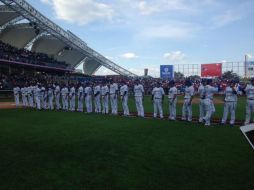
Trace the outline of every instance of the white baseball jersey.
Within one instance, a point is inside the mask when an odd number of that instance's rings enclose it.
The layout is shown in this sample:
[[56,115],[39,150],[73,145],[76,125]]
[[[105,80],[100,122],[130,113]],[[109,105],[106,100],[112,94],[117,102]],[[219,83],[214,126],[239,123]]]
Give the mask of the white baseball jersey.
[[116,91],[118,91],[118,85],[115,83],[114,83],[110,85],[110,89],[109,90],[110,94],[116,94]]
[[27,87],[27,94],[30,96],[32,96],[33,91],[33,87],[32,86],[28,86],[30,87]]
[[192,86],[188,86],[190,87],[186,86],[185,89],[185,94],[184,99],[190,99],[194,94],[194,87]]
[[81,97],[83,97],[84,90],[82,86],[81,85],[78,89],[78,95],[79,99]]
[[162,97],[165,93],[163,88],[161,87],[154,87],[152,91],[152,95],[154,96],[154,99],[162,99]]
[[139,85],[135,85],[134,88],[134,96],[137,97],[142,97],[144,92],[144,89],[142,84],[137,84]]
[[54,88],[50,87],[48,89],[48,95],[49,97],[53,97],[53,89]]
[[67,96],[67,95],[69,92],[68,88],[66,87],[65,87],[61,89],[61,94],[63,97]]
[[34,91],[35,97],[41,97],[41,90],[37,85]]
[[109,93],[109,89],[107,85],[103,86],[102,85],[101,91],[101,95],[104,96],[108,93]]
[[70,89],[69,96],[75,96],[75,87],[71,87]]
[[126,85],[122,85],[124,86],[121,86],[120,90],[120,94],[122,97],[125,93],[125,91],[127,96],[128,92],[128,86]]
[[228,86],[229,87],[226,87],[224,94],[225,92],[225,101],[232,102],[238,101],[237,100],[237,94],[234,93],[232,88]]
[[201,84],[198,89],[198,93],[201,99],[202,98],[205,96],[205,87]]
[[177,89],[174,85],[174,87],[171,87],[168,92],[168,97],[169,99],[173,99],[176,94],[177,96]]
[[85,91],[85,93],[87,96],[91,96],[92,94],[92,88],[90,87],[86,87],[84,91]]
[[44,97],[45,89],[44,87],[41,87],[40,94],[41,97]]
[[60,88],[58,84],[55,88],[54,92],[56,96],[60,94]]
[[14,95],[18,95],[19,91],[20,93],[20,88],[19,87],[15,87],[14,89],[13,87],[13,91]]
[[21,88],[21,92],[23,96],[27,96],[28,92],[28,91],[27,87],[23,87],[25,88]]
[[218,92],[218,88],[208,85],[206,85],[205,88],[205,97],[206,99],[210,99],[213,100],[213,96],[215,92]]
[[254,86],[248,84],[245,89],[246,95],[248,99],[254,99]]
[[99,95],[101,91],[101,87],[98,85],[94,87],[94,95],[98,93],[99,91]]

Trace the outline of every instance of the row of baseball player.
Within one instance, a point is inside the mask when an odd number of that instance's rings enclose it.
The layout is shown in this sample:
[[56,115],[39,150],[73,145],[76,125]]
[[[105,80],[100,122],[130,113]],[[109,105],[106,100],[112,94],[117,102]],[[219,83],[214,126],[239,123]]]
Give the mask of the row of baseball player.
[[[109,114],[109,101],[110,99],[111,111],[112,114],[117,115],[118,111],[118,96],[120,95],[124,115],[129,116],[128,99],[128,92],[129,90],[127,84],[123,81],[120,85],[120,94],[119,91],[118,84],[112,82],[108,87],[107,83],[97,84],[92,87],[88,82],[84,88],[80,83],[77,90],[76,90],[73,84],[69,87],[65,86],[60,87],[58,84],[49,86],[46,88],[39,84],[35,86],[25,86],[20,89],[18,86],[14,88],[14,92],[15,102],[18,107],[19,103],[19,95],[21,94],[23,106],[28,107],[36,107],[38,110],[43,109],[50,109],[75,111],[75,107],[76,95],[77,97],[78,105],[76,110],[83,113],[83,102],[85,102],[86,110],[89,113],[93,112],[93,106],[92,101],[94,101],[95,113]],[[199,122],[204,122],[206,126],[210,126],[211,117],[215,111],[213,99],[213,95],[218,92],[218,88],[212,85],[212,80],[208,79],[202,81],[196,93],[190,80],[185,80],[185,86],[184,101],[182,109],[182,120],[192,121],[192,101],[195,94],[199,95],[200,99],[199,110],[200,108]],[[234,81],[228,81],[228,83],[224,93],[225,96],[224,111],[221,123],[225,124],[229,113],[231,115],[230,124],[234,126],[235,120],[235,114],[237,106],[237,96],[238,92]],[[152,90],[152,100],[154,108],[154,117],[156,118],[159,111],[159,118],[163,118],[163,111],[162,106],[165,94],[164,90],[159,82]],[[254,110],[254,79],[252,79],[250,84],[245,86],[244,90],[247,97],[246,114],[245,125],[250,122],[251,115]],[[168,98],[169,102],[169,120],[176,120],[177,89],[173,80],[169,84]],[[134,95],[138,116],[144,117],[144,109],[143,105],[144,89],[142,85],[137,79],[134,86]],[[62,105],[60,102],[61,99]]]

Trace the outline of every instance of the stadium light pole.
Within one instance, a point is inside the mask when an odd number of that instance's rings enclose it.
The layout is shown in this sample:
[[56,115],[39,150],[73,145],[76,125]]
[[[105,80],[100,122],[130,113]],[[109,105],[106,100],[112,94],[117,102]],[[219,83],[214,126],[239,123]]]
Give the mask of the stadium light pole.
[[244,77],[247,78],[247,66],[248,56],[249,55],[245,54],[244,68]]

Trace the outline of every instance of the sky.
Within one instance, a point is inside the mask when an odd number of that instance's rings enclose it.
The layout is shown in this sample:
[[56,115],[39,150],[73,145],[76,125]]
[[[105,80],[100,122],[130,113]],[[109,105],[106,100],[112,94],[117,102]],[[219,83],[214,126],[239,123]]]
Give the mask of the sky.
[[[249,54],[249,59],[253,59],[254,53],[254,0],[70,0],[28,0],[28,2],[50,19],[66,30],[70,30],[86,42],[89,46],[108,58],[123,67],[138,75],[143,75],[144,68],[148,68],[150,76],[159,77],[159,66],[163,65],[215,63],[227,61],[244,61],[244,55]],[[113,74],[108,69],[101,67],[96,74]]]

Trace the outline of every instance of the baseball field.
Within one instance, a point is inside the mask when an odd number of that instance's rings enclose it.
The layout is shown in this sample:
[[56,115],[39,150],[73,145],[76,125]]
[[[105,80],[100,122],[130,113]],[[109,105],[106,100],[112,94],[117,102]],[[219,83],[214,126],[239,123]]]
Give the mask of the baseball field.
[[[0,189],[43,189],[118,189],[152,189],[156,190],[161,189],[250,189],[254,188],[254,152],[244,138],[237,126],[233,127],[217,125],[207,128],[200,124],[177,121],[162,120],[149,118],[145,119],[133,117],[128,118],[120,116],[101,115],[80,113],[48,111],[37,111],[29,109],[0,109]],[[236,119],[243,120],[245,116],[245,98],[239,98]],[[222,98],[216,97],[216,112],[214,117],[221,118],[223,111],[223,103]],[[153,109],[150,97],[146,97],[144,103],[146,113],[152,113]],[[198,115],[198,104],[194,103],[193,108],[194,117]],[[130,99],[129,104],[130,110],[135,112],[134,100]],[[181,115],[181,98],[179,98],[177,113]],[[168,104],[166,99],[163,106],[166,115],[168,112]]]

